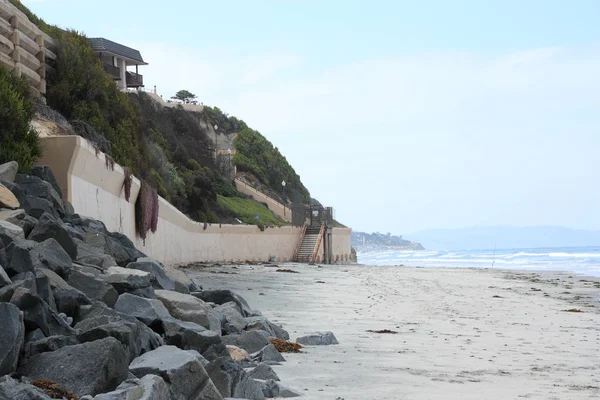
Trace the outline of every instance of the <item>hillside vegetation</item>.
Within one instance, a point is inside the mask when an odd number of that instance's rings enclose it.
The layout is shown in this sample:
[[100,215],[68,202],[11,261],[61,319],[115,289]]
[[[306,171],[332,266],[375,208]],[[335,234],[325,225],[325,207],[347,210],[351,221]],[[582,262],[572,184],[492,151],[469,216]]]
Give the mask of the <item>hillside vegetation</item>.
[[[251,129],[243,121],[228,115],[216,107],[206,107],[202,113],[189,112],[179,108],[162,107],[144,93],[122,93],[104,69],[85,36],[73,30],[63,30],[48,24],[36,16],[17,0],[10,1],[26,14],[32,22],[57,40],[58,47],[55,73],[47,73],[47,106],[57,111],[70,122],[76,133],[91,141],[97,148],[110,156],[119,164],[154,188],[161,195],[190,217],[201,222],[234,222],[236,217],[247,223],[256,223],[255,216],[261,214],[261,223],[282,224],[269,209],[265,214],[260,202],[251,207],[248,199],[237,192],[231,181],[220,173],[215,164],[213,143],[205,127],[218,126],[221,133],[239,133],[235,143],[237,153],[233,160],[240,170],[254,174],[258,180],[283,197],[297,190],[307,202],[311,197],[294,170],[276,148],[258,132]],[[24,130],[32,116],[31,102],[17,79],[9,86],[13,92],[0,94],[10,97],[10,112],[20,123],[19,134],[14,133],[8,120],[3,119],[0,131],[3,141],[0,157],[16,159],[23,168],[29,168],[40,153],[35,132]],[[246,214],[249,209],[255,214],[252,222]],[[280,184],[283,179],[287,184],[285,192]],[[11,140],[6,147],[4,138],[9,136]],[[6,114],[3,101],[1,118]]]

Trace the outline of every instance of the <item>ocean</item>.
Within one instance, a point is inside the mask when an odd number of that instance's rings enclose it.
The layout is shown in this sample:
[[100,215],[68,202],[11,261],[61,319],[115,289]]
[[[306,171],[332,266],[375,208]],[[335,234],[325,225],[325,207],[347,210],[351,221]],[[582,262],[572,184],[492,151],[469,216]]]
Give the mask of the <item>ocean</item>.
[[431,267],[471,267],[528,270],[535,270],[566,271],[584,275],[600,277],[600,246],[596,247],[558,248],[510,249],[467,250],[437,251],[433,250],[409,251],[390,250],[378,252],[358,253],[358,263],[366,265],[395,265]]

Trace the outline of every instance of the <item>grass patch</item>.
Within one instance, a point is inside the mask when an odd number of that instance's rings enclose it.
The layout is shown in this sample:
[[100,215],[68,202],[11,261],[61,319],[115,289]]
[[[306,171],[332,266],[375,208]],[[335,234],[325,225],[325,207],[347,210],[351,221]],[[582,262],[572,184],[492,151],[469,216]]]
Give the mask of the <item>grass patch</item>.
[[[262,226],[283,226],[287,224],[284,220],[279,217],[264,205],[254,200],[235,197],[226,197],[219,195],[217,197],[217,201],[219,205],[230,210],[244,223]],[[255,219],[257,215],[259,218]]]

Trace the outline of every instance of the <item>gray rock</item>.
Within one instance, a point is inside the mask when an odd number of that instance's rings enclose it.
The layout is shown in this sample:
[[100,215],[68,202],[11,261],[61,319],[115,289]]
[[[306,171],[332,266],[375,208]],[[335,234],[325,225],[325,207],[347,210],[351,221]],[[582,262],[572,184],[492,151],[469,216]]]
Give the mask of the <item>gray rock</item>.
[[255,353],[251,354],[251,358],[256,361],[263,362],[283,362],[286,360],[278,351],[273,344],[269,344],[259,351]]
[[[272,380],[279,381],[280,379],[272,368],[268,364],[262,363],[258,365],[258,366],[248,373],[249,376],[254,379],[268,380]],[[270,397],[276,397],[275,395]]]
[[7,273],[12,274],[17,274],[27,272],[34,272],[34,262],[30,252],[36,244],[33,242],[26,240],[17,240],[9,245],[7,248],[7,253],[9,256],[9,264],[7,268]]
[[24,343],[25,331],[23,317],[20,311],[15,305],[8,303],[0,303],[0,319],[2,326],[0,333],[0,376],[9,374],[16,371],[20,350]]
[[31,175],[37,177],[50,184],[57,193],[59,197],[62,197],[62,192],[50,167],[46,166],[33,166],[31,170]]
[[245,332],[241,335],[237,341],[237,346],[249,352],[250,353],[254,353],[259,351],[269,344],[269,341],[258,331],[254,330]]
[[116,266],[117,264],[113,257],[109,255],[104,253],[100,250],[87,244],[78,238],[73,238],[77,246],[78,256],[77,261],[81,263],[95,265],[103,270],[107,270],[110,266]]
[[266,398],[272,398],[279,397],[280,388],[279,387],[278,383],[274,380],[265,380],[255,379],[255,380],[261,387],[263,393]]
[[12,282],[10,278],[9,278],[1,264],[0,265],[0,288],[12,284]]
[[205,368],[212,381],[223,397],[227,397],[244,398],[254,400],[264,400],[264,395],[261,386],[251,378],[248,375],[237,363],[229,358],[221,357],[210,363]]
[[221,338],[218,333],[209,330],[195,323],[183,321],[172,318],[163,320],[163,324],[165,335],[165,340],[169,345],[173,345],[185,350],[196,350],[203,354],[210,346],[221,343]]
[[107,269],[105,275],[101,275],[100,278],[109,283],[116,289],[119,294],[138,289],[148,288],[152,284],[153,277],[150,273],[143,271],[133,269],[129,269],[115,266]]
[[155,291],[157,297],[165,306],[172,316],[181,320],[186,321],[193,322],[209,329],[211,328],[211,324],[209,316],[212,309],[203,301],[193,296],[172,291],[160,290]]
[[73,269],[69,274],[67,281],[68,284],[85,294],[89,298],[92,300],[96,300],[101,301],[110,307],[113,307],[118,298],[118,293],[110,284],[89,274]]
[[116,311],[135,317],[149,327],[156,331],[160,329],[163,324],[162,320],[168,320],[172,318],[168,311],[164,306],[162,302],[156,299],[150,299],[144,298],[127,293],[120,295],[114,307]]
[[8,376],[0,377],[0,399],[5,400],[53,400],[48,396],[40,389],[32,385],[20,382]]
[[220,316],[220,320],[222,328],[228,334],[242,333],[247,324],[238,307],[236,303],[232,302],[228,302],[218,306],[213,309],[213,312]]
[[168,387],[163,378],[155,375],[146,375],[141,379],[129,379],[120,384],[115,391],[98,395],[92,399],[94,400],[170,400],[169,395]]
[[15,161],[10,161],[0,165],[0,181],[12,183],[14,182],[18,171],[18,163]]
[[185,350],[189,353],[193,355],[194,355],[203,367],[210,363],[209,362],[202,354],[195,350]]
[[71,215],[75,214],[75,211],[73,205],[67,200],[63,199],[63,207],[65,211],[65,215]]
[[192,289],[196,289],[195,285],[191,279],[184,272],[173,267],[165,267],[164,271],[168,278],[174,282],[175,286],[175,291],[186,294],[190,293]]
[[60,216],[64,216],[64,208],[61,196],[54,188],[51,183],[45,181],[33,175],[17,174],[15,181],[26,193],[28,195],[47,200],[51,203],[53,208],[57,211]]
[[334,345],[339,343],[332,332],[317,332],[308,335],[297,338],[296,342],[305,345]]
[[83,293],[76,289],[72,288],[73,289],[54,289],[53,293],[56,306],[58,312],[63,313],[71,317],[75,316],[79,311],[80,305],[88,305],[92,303],[91,299],[90,299]]
[[37,219],[27,214],[21,209],[15,211],[23,212],[15,218],[9,218],[5,220],[9,222],[22,228],[24,233],[25,237],[27,237],[33,229],[35,225],[37,225],[38,221]]
[[42,298],[34,294],[30,290],[23,288],[17,288],[11,298],[10,302],[18,307],[23,313],[23,320],[28,331],[38,328],[43,332],[45,336],[64,335],[68,336],[74,334],[74,330],[60,317],[56,311],[52,310]]
[[24,240],[25,236],[22,228],[12,223],[5,220],[0,220],[0,240],[3,242],[4,246],[8,246],[8,245],[16,240]]
[[201,354],[209,361],[213,361],[221,357],[230,357],[230,355],[226,345],[221,342],[216,344],[211,345],[211,346]]
[[30,341],[26,343],[25,348],[25,357],[29,358],[41,353],[54,351],[64,347],[69,346],[75,345],[80,343],[76,336],[72,335],[73,336],[55,336],[45,337],[35,341]]
[[45,338],[45,337],[42,331],[38,328],[37,328],[32,331],[28,332],[25,336],[25,344]]
[[55,239],[62,247],[72,260],[77,260],[77,247],[63,223],[45,212],[39,219],[38,223],[29,234],[28,239],[41,242],[51,238]]
[[128,358],[120,342],[114,338],[108,337],[97,341],[64,347],[54,351],[39,354],[31,358],[18,371],[32,379],[42,379],[56,382],[77,396],[92,395],[112,391],[128,377]]
[[80,222],[72,220],[72,224],[80,223],[85,232],[84,237],[84,242],[89,245],[96,248],[109,255],[115,260],[118,266],[124,267],[130,263],[145,255],[136,249],[132,242],[124,235],[117,233],[109,233],[102,224],[101,228],[97,222],[85,219]]
[[56,305],[51,286],[49,278],[44,274],[38,270],[36,270],[35,273],[36,289],[35,293],[43,299],[53,311],[58,311]]
[[278,383],[279,389],[279,397],[284,398],[299,397],[303,395],[289,388]]
[[173,291],[175,290],[175,284],[166,274],[164,270],[160,264],[156,260],[146,257],[139,259],[135,262],[127,264],[127,268],[131,269],[135,269],[147,272],[155,278],[153,282],[153,287],[156,289],[170,290]]
[[194,292],[193,295],[197,297],[206,302],[212,302],[216,304],[221,305],[230,302],[236,303],[244,317],[249,316],[252,312],[250,307],[244,298],[237,294],[228,290],[206,290],[199,292]]
[[5,182],[4,184],[17,198],[22,209],[24,209],[27,214],[35,218],[40,218],[43,213],[47,213],[57,218],[60,216],[57,211],[53,206],[52,202],[47,199],[28,194],[26,192],[21,186],[15,183],[11,183]]
[[72,268],[73,264],[71,258],[59,243],[54,238],[50,238],[36,245],[31,251],[31,256],[35,267],[48,269],[56,273],[61,277],[65,277]]
[[273,337],[274,337],[286,340],[290,339],[289,333],[279,326],[273,323],[266,318],[262,316],[254,316],[245,318],[247,330],[262,330],[267,332]]
[[238,346],[238,341],[241,336],[242,335],[236,334],[230,334],[228,335],[224,335],[221,337],[222,341],[225,345],[231,345]]
[[158,375],[170,384],[169,389],[170,399],[175,400],[199,400],[203,399],[218,400],[222,399],[205,370],[195,356],[186,351],[181,350],[173,346],[162,346],[155,350],[144,354],[132,361],[129,367],[130,372],[138,377],[142,377],[148,374]]

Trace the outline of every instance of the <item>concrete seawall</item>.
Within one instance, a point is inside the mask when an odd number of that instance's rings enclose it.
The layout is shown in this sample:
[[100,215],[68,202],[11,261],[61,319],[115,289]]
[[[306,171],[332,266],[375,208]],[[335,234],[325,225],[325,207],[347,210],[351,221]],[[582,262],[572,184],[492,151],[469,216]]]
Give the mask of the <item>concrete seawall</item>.
[[[45,155],[38,161],[38,165],[47,165],[53,170],[64,197],[72,203],[76,212],[82,215],[102,220],[109,230],[121,232],[129,237],[141,251],[168,265],[172,265],[196,261],[221,262],[266,261],[273,255],[277,261],[291,261],[301,238],[302,228],[288,226],[276,228],[268,228],[263,231],[253,225],[204,224],[192,221],[164,199],[160,198],[158,231],[154,234],[149,234],[144,244],[137,236],[135,229],[135,203],[140,187],[140,181],[134,178],[129,203],[125,198],[123,188],[124,170],[116,163],[113,169],[107,165],[105,155],[97,152],[86,140],[78,136],[54,136],[41,139]],[[350,258],[350,228],[333,228],[333,258],[344,262]]]

